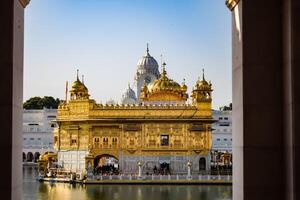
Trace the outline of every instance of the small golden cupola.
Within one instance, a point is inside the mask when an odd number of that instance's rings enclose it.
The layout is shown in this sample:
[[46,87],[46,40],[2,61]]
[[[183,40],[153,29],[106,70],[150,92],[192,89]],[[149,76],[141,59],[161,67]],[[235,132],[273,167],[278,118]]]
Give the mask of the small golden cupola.
[[205,106],[205,108],[211,109],[212,95],[211,95],[213,90],[211,82],[207,82],[205,79],[204,74],[204,70],[203,68],[202,81],[199,77],[199,79],[193,89],[191,97],[194,105],[201,105]]
[[185,103],[188,97],[187,91],[187,87],[184,82],[182,86],[176,82],[169,78],[168,79],[167,73],[165,68],[166,64],[164,62],[162,65],[162,73],[159,79],[155,80],[154,82],[149,84],[147,87],[146,83],[142,88],[140,98],[144,103],[155,104],[160,104],[179,103]]
[[82,76],[82,81],[79,80],[79,70],[77,70],[77,76],[76,80],[72,83],[72,89],[70,91],[70,99],[73,100],[80,100],[89,99],[89,95],[87,87],[84,85],[84,81]]
[[184,78],[181,86],[181,91],[185,93],[187,92],[187,87],[185,83],[185,79]]

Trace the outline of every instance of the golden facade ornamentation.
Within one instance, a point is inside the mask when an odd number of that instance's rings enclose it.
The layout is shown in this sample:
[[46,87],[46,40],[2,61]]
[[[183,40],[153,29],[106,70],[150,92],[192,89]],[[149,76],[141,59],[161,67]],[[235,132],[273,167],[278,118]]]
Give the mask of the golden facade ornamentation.
[[89,99],[89,96],[87,87],[84,84],[82,79],[82,83],[79,79],[78,74],[78,69],[77,71],[77,79],[73,82],[72,87],[71,91],[70,89],[70,94],[71,100],[80,100]]
[[202,81],[200,78],[197,82],[193,89],[192,93],[191,97],[192,95],[193,104],[198,105],[198,104],[202,104],[205,102],[209,103],[211,106],[212,98],[211,94],[213,90],[212,89],[212,85],[209,81],[209,84],[205,79],[204,74],[204,70],[203,72]]
[[[73,83],[70,92],[70,100],[61,104],[58,109],[57,120],[58,127],[54,133],[55,148],[58,152],[59,162],[63,162],[65,168],[78,170],[79,169],[96,166],[94,159],[99,156],[104,155],[109,155],[119,160],[120,170],[124,172],[132,172],[136,169],[138,161],[143,161],[143,166],[147,169],[157,165],[162,162],[169,163],[174,172],[181,172],[186,166],[186,159],[188,158],[193,161],[196,171],[199,164],[199,157],[205,157],[208,159],[212,143],[211,134],[212,113],[211,110],[211,97],[212,87],[204,78],[196,83],[192,93],[193,104],[187,104],[187,87],[184,82],[182,86],[167,77],[165,69],[164,69],[161,77],[148,87],[146,94],[143,88],[141,95],[142,100],[147,101],[164,102],[168,100],[173,102],[174,100],[184,102],[183,104],[154,104],[110,105],[97,104],[94,100],[89,98],[88,90],[84,83],[77,78]],[[76,159],[76,167],[74,167],[74,159]]]

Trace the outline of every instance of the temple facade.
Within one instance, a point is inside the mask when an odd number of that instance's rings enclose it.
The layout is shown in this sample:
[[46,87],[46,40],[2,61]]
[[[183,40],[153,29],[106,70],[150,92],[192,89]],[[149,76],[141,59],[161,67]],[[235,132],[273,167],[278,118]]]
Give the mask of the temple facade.
[[[58,153],[58,164],[65,169],[79,172],[85,170],[97,169],[107,163],[103,158],[112,157],[117,163],[118,173],[137,173],[138,165],[142,165],[143,173],[152,173],[154,169],[167,168],[170,174],[187,173],[187,162],[192,163],[192,172],[197,173],[210,168],[210,152],[212,144],[211,126],[213,121],[211,105],[212,99],[212,84],[206,81],[204,75],[195,84],[192,90],[192,94],[187,94],[187,87],[184,82],[180,84],[168,77],[165,62],[161,73],[152,68],[151,73],[155,74],[149,82],[145,81],[138,94],[138,103],[124,104],[98,104],[90,97],[88,89],[78,76],[72,85],[70,92],[70,100],[66,101],[59,106],[57,114],[57,127],[54,132],[54,146]],[[192,104],[186,103],[190,96]]]

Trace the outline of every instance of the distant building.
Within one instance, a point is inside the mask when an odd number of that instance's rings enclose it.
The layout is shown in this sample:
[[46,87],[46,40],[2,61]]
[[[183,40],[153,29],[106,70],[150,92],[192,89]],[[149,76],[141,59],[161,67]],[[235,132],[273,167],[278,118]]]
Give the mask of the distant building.
[[41,110],[23,110],[23,162],[36,162],[39,157],[39,155],[47,151],[54,151],[53,146],[53,130],[57,125],[52,121],[56,119],[57,111],[56,109],[43,109]]
[[128,84],[128,87],[122,96],[122,98],[121,103],[124,104],[136,104],[137,102],[137,98],[136,98],[134,90],[130,87],[130,84]]
[[232,152],[232,111],[228,110],[229,111],[222,111],[214,110],[212,115],[214,120],[218,121],[212,124],[212,151],[224,152],[229,151],[227,152]]

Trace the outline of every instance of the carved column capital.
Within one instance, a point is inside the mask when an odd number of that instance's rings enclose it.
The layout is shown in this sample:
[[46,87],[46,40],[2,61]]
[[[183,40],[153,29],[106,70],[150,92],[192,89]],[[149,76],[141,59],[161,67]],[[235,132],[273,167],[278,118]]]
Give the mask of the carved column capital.
[[226,0],[226,6],[232,11],[235,7],[240,1],[241,0]]
[[24,8],[29,4],[30,0],[19,0],[19,1]]

